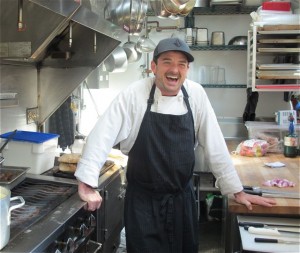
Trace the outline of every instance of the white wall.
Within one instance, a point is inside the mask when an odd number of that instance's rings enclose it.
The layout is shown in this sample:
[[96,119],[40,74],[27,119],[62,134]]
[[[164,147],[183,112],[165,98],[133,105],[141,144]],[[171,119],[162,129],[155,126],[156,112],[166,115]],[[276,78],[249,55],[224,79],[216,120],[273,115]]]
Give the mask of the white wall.
[[[225,68],[227,84],[246,84],[247,60],[247,51],[192,51],[196,61],[192,64],[189,77],[197,81],[199,75],[197,71],[200,65],[217,65]],[[247,101],[246,89],[242,88],[205,88],[218,118],[241,118]],[[109,73],[110,84],[108,89],[91,90],[99,111],[103,111],[117,94],[132,82],[143,77],[141,65],[147,65],[146,54],[137,62],[130,63],[125,73]],[[219,15],[221,16],[209,15],[195,16],[195,26],[208,28],[209,39],[210,41],[211,32],[216,31],[224,31],[226,45],[232,37],[239,35],[247,35],[251,20],[249,14],[244,15]],[[289,103],[283,101],[283,92],[260,92],[256,113],[256,117],[273,117],[276,111],[284,109],[289,109]],[[89,93],[86,91],[85,99],[86,109],[82,114],[82,121],[81,130],[85,135],[89,132],[97,118],[97,114],[94,106],[89,97]],[[175,35],[180,37],[184,36],[184,31],[174,30],[165,30],[161,32],[157,32],[152,28],[149,37],[156,43],[161,39]],[[173,26],[184,27],[184,19],[176,20],[166,19],[162,20],[155,17],[149,17],[149,21],[158,21],[160,26]],[[137,41],[138,37],[132,37],[131,41]],[[150,61],[153,55],[149,54]],[[155,26],[153,23],[149,26]]]

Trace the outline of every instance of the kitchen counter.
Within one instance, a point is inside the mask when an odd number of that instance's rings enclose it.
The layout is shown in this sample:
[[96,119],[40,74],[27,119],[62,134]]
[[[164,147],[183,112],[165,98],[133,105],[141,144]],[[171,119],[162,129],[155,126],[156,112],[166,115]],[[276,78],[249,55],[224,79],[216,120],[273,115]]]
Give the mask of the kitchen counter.
[[[299,193],[300,165],[300,157],[292,158],[287,158],[282,154],[272,153],[268,153],[262,157],[245,157],[232,154],[232,159],[243,185],[254,186],[259,186],[267,189],[281,190],[285,192],[295,192]],[[243,205],[236,203],[233,196],[229,196],[225,201],[227,206],[226,210],[225,239],[226,243],[225,248],[225,252],[233,252],[238,251],[240,246],[238,228],[236,220],[237,215],[271,216],[284,217],[300,217],[300,200],[298,199],[276,198],[276,205],[270,208],[256,205],[252,205],[254,210],[250,211]],[[282,188],[274,187],[266,187],[261,184],[266,181],[274,179],[276,178],[286,179],[295,183],[295,187]],[[269,163],[272,162],[281,162],[285,164],[285,167],[277,168],[271,168],[264,165],[265,163]],[[236,148],[239,143],[229,141],[227,144],[230,152],[236,149]]]
[[[300,163],[300,157],[292,158],[288,158],[281,154],[266,154],[266,156],[257,158],[255,157],[243,157],[236,155],[232,155],[232,159],[243,185],[254,186],[258,186],[269,189],[280,190],[284,192],[294,192],[299,193]],[[276,206],[269,208],[254,205],[252,211],[248,211],[246,207],[243,205],[238,204],[230,197],[228,201],[228,211],[232,213],[271,214],[278,215],[278,214],[289,215],[300,215],[300,200],[298,199],[276,198]],[[268,180],[277,179],[275,178],[286,179],[295,183],[295,187],[280,188],[276,187],[267,187],[262,185],[262,183]],[[281,162],[285,164],[285,167],[277,168],[271,168],[264,165],[265,163],[269,163],[272,162]]]

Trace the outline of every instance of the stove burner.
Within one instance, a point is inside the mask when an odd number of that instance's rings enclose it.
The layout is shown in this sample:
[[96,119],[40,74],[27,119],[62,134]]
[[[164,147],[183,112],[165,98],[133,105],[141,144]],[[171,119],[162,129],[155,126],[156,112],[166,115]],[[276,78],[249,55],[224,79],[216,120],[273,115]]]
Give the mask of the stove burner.
[[51,211],[53,210],[76,192],[77,192],[77,185],[69,185],[53,182],[43,181],[31,179],[26,178],[23,182],[11,190],[13,196],[22,196],[25,201],[25,205],[18,209],[13,210],[11,214],[11,226],[10,224],[11,232],[10,239],[12,240],[24,231],[47,215]]

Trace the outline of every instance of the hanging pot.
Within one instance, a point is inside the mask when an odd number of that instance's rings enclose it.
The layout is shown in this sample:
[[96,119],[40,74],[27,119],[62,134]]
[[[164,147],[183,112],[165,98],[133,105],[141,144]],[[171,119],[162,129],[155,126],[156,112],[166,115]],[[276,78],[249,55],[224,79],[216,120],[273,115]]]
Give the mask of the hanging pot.
[[184,17],[188,15],[193,9],[195,7],[196,1],[197,0],[189,0],[187,4],[185,6],[181,11],[179,14],[179,16]]
[[172,14],[168,12],[165,8],[162,2],[162,0],[156,0],[154,1],[150,1],[150,4],[153,11],[156,17],[157,16],[159,18],[163,18],[163,19],[167,18]]
[[128,63],[127,58],[127,56],[124,50],[121,46],[117,46],[114,50],[108,57],[104,62],[105,67],[108,72],[123,72],[127,70]]
[[172,2],[179,6],[184,4],[190,1],[191,0],[171,0]]
[[170,13],[175,15],[180,13],[184,8],[186,5],[186,3],[179,5],[176,3],[175,3],[171,0],[162,0],[163,5],[166,10]]
[[141,59],[142,53],[137,51],[135,47],[136,47],[136,43],[129,40],[131,39],[128,36],[128,40],[127,42],[123,44],[123,48],[127,56],[128,63],[136,62],[137,61]]
[[[12,197],[11,199],[11,192],[9,189],[0,186],[0,225],[1,229],[0,234],[0,250],[6,246],[9,240],[10,236],[10,231],[11,211],[15,209],[22,207],[25,203],[24,199],[20,196]],[[13,205],[9,203],[16,200],[20,200],[21,203]]]
[[140,37],[137,42],[136,45],[135,49],[139,52],[142,53],[150,53],[154,51],[156,46],[156,44],[149,38],[144,35]]
[[121,26],[125,31],[131,34],[136,34],[141,32],[147,11],[148,5],[148,1],[144,0],[123,0],[122,3],[117,6],[113,12],[114,20],[116,20],[117,24]]

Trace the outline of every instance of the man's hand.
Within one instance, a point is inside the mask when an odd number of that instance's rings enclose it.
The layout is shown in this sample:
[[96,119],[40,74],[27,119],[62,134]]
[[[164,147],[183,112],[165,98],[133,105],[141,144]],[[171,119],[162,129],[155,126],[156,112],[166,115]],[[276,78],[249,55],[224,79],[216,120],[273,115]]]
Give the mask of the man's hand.
[[275,205],[276,203],[275,199],[262,197],[261,196],[248,194],[242,191],[234,194],[235,200],[238,203],[243,204],[249,209],[247,210],[252,210],[252,204],[255,204],[267,207],[271,207]]
[[87,210],[92,211],[96,210],[96,209],[100,208],[102,201],[102,197],[101,197],[99,192],[82,182],[78,181],[78,191],[79,195],[82,200],[87,202]]

